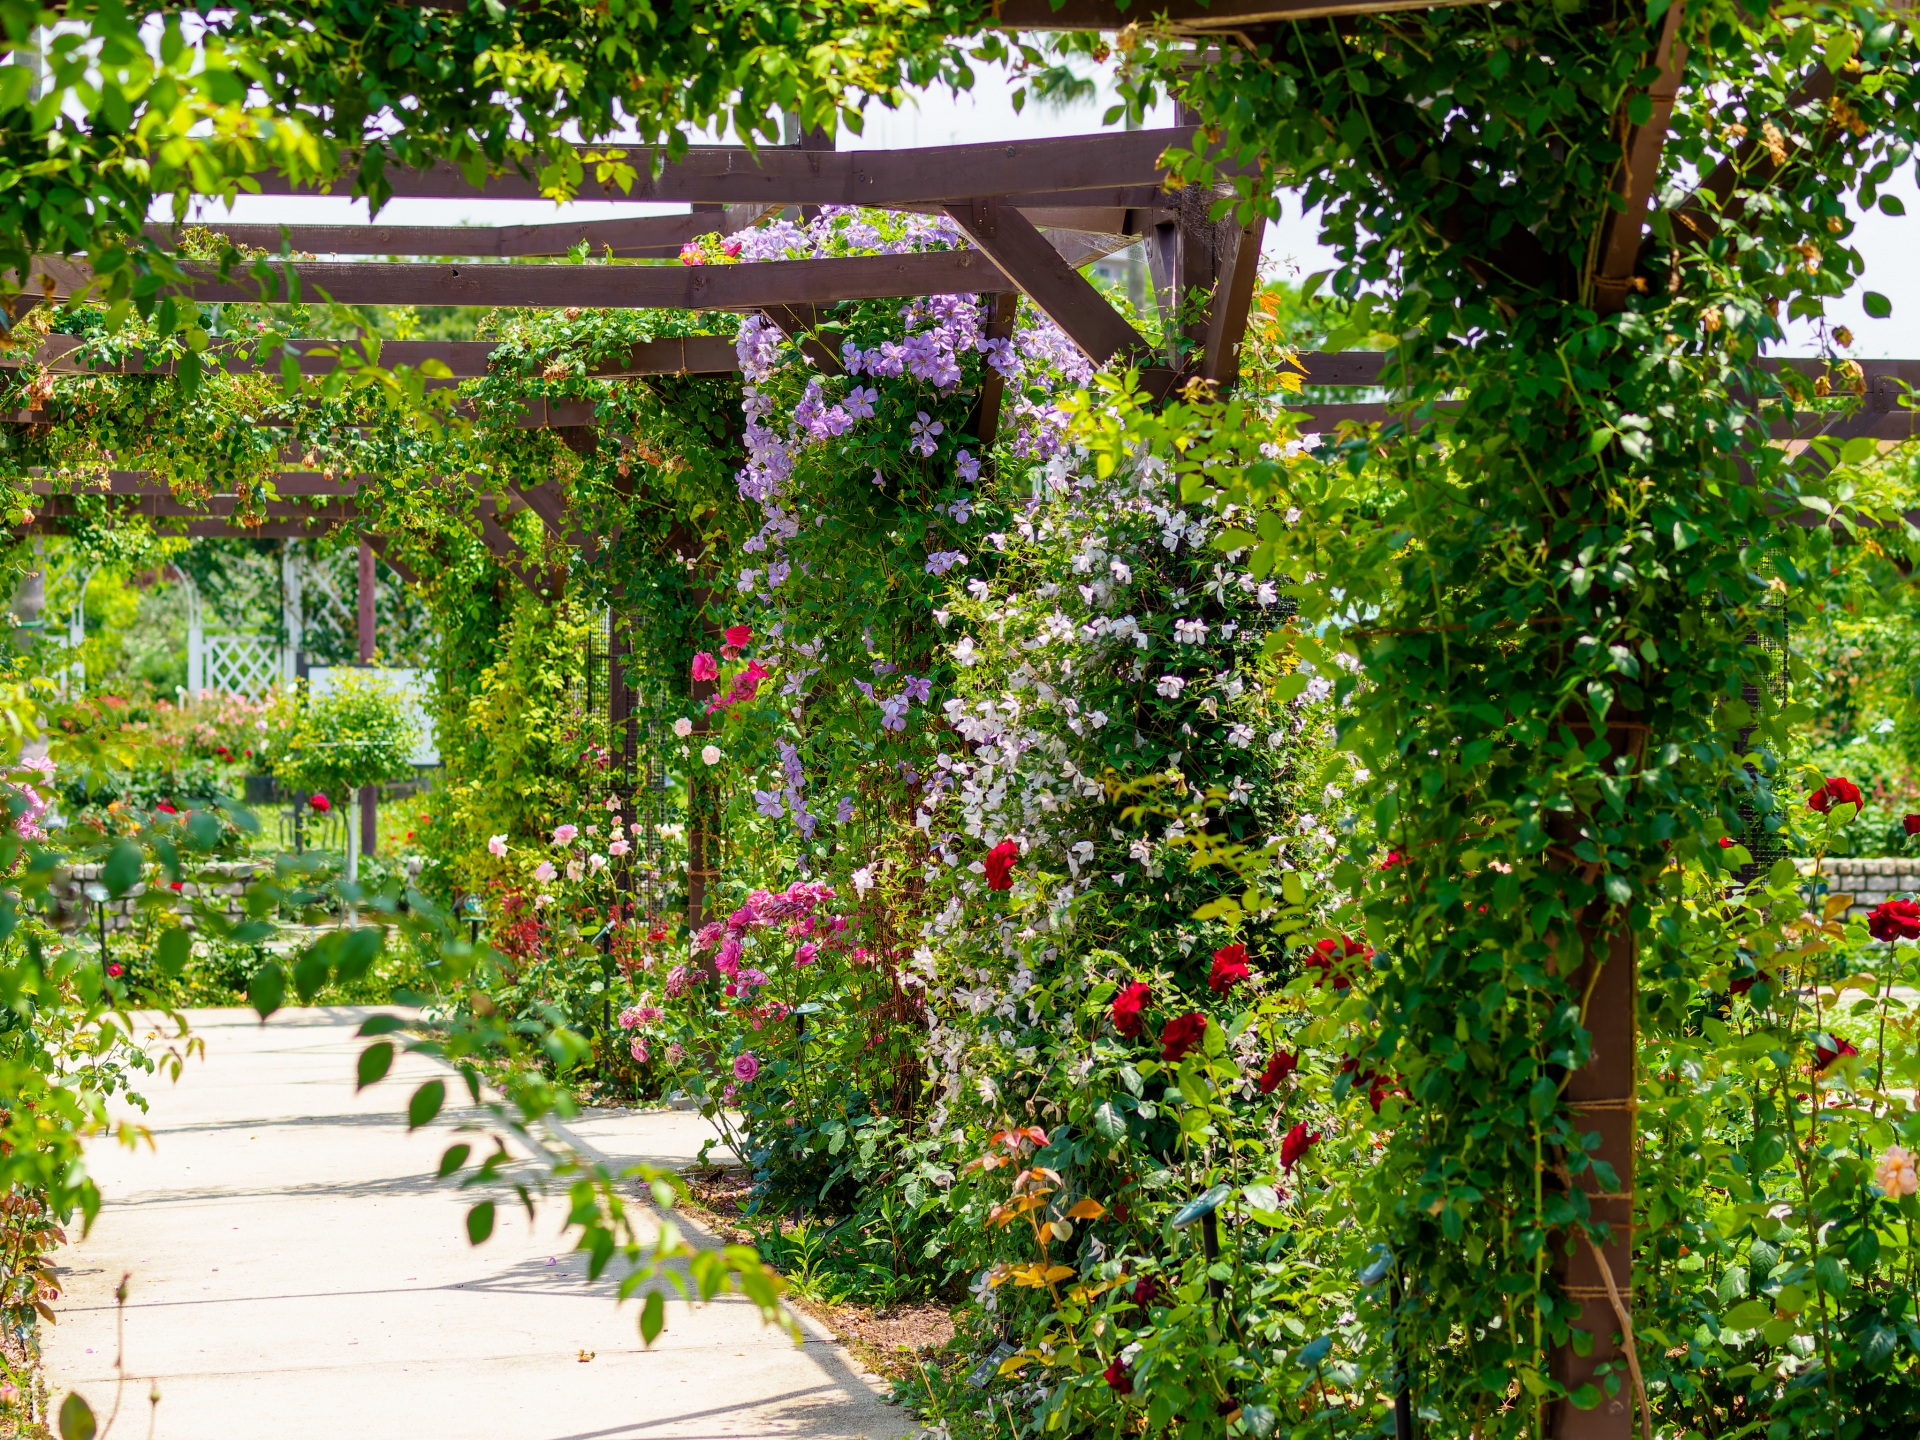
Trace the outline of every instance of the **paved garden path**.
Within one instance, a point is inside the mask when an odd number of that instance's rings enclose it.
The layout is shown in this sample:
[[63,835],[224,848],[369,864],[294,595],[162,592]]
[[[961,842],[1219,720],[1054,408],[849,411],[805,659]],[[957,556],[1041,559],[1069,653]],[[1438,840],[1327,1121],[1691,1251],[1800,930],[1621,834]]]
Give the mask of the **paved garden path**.
[[[582,1262],[558,1236],[559,1206],[543,1208],[535,1222],[503,1206],[493,1239],[476,1249],[465,1240],[462,1199],[430,1177],[448,1137],[443,1126],[408,1137],[399,1115],[426,1064],[404,1060],[390,1080],[356,1097],[351,1083],[361,1009],[285,1011],[264,1028],[249,1010],[192,1011],[207,1060],[191,1059],[179,1083],[147,1082],[153,1150],[97,1142],[88,1161],[107,1198],[91,1235],[65,1252],[67,1294],[45,1341],[54,1401],[77,1388],[104,1422],[115,1398],[115,1284],[131,1273],[125,1316],[126,1377],[116,1435],[132,1440],[147,1433],[150,1388],[157,1382],[156,1440],[368,1440],[383,1436],[457,1437],[461,1440],[615,1440],[619,1437],[778,1436],[891,1440],[916,1428],[817,1331],[797,1346],[737,1297],[694,1311],[670,1304],[666,1332],[649,1352],[639,1344],[636,1301],[616,1306],[610,1279],[589,1286]],[[685,1163],[710,1131],[697,1114],[594,1112],[574,1130],[613,1159]]]

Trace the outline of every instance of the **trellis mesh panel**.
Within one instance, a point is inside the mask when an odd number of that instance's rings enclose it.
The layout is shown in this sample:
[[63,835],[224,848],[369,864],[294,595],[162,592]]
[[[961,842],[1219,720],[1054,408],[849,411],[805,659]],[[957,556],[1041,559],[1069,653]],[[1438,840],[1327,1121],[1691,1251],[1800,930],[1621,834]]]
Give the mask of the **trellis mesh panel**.
[[[1764,816],[1750,797],[1741,799],[1738,805],[1743,830],[1742,841],[1753,858],[1752,863],[1739,869],[1738,878],[1743,882],[1751,882],[1789,852],[1780,832],[1767,830]],[[1765,689],[1777,706],[1784,706],[1788,699],[1787,653],[1788,619],[1785,603],[1771,608],[1779,625],[1777,636],[1754,632],[1748,638],[1748,643],[1759,647],[1768,663]],[[1742,699],[1757,710],[1762,701],[1762,690],[1758,684],[1743,685]],[[1739,743],[1744,752],[1754,732],[1753,727],[1741,731]],[[1749,774],[1756,774],[1755,767],[1747,766]]]
[[271,637],[244,635],[206,635],[204,639],[204,684],[209,689],[258,698],[266,694],[279,679],[281,667],[281,649]]

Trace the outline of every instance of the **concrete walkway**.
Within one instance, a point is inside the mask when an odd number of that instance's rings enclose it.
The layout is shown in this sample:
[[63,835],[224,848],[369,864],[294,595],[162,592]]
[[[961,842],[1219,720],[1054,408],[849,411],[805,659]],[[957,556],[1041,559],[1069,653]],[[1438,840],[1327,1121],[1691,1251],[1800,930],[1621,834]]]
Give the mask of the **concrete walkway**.
[[[917,1428],[816,1331],[798,1347],[736,1296],[697,1310],[670,1302],[666,1332],[649,1352],[638,1341],[638,1301],[616,1306],[611,1278],[588,1286],[583,1262],[558,1235],[563,1204],[543,1206],[536,1220],[502,1206],[493,1239],[476,1249],[464,1238],[464,1198],[430,1178],[450,1135],[443,1123],[409,1138],[402,1119],[406,1097],[430,1068],[404,1060],[387,1081],[356,1097],[352,1079],[361,1009],[285,1011],[263,1028],[250,1010],[192,1011],[207,1060],[190,1060],[179,1084],[148,1081],[153,1151],[97,1143],[88,1162],[107,1198],[91,1236],[69,1248],[59,1323],[43,1331],[54,1402],[77,1388],[103,1421],[115,1402],[115,1285],[130,1272],[120,1435],[146,1434],[151,1384],[159,1385],[158,1440],[310,1440],[441,1434],[472,1440],[613,1440],[617,1437],[778,1436],[892,1440]],[[616,1160],[685,1164],[711,1131],[697,1114],[600,1112],[583,1118],[576,1132]]]

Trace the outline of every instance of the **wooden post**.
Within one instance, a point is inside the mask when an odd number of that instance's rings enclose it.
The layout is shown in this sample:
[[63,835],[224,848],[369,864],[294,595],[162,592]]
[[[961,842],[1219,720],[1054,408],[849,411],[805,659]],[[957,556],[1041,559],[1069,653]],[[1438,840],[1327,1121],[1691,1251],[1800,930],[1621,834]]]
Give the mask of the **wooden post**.
[[[371,665],[376,649],[375,561],[372,548],[364,537],[358,543],[357,591],[358,627],[358,660],[361,665]],[[377,786],[362,786],[359,797],[360,853],[366,856],[375,855],[377,840]]]
[[1593,1221],[1607,1224],[1610,1238],[1602,1246],[1577,1233],[1560,1271],[1564,1292],[1582,1307],[1575,1326],[1593,1336],[1592,1350],[1583,1358],[1568,1344],[1554,1354],[1554,1376],[1571,1390],[1590,1382],[1607,1389],[1594,1373],[1605,1362],[1619,1389],[1588,1411],[1560,1401],[1550,1431],[1556,1440],[1631,1440],[1635,1399],[1622,1345],[1612,1339],[1622,1328],[1599,1256],[1603,1258],[1621,1305],[1632,1315],[1632,1235],[1635,1117],[1637,950],[1633,932],[1623,924],[1608,933],[1581,935],[1588,957],[1571,982],[1575,995],[1591,991],[1585,1022],[1592,1040],[1589,1062],[1569,1078],[1566,1095],[1581,1134],[1599,1133],[1600,1145],[1593,1157],[1613,1167],[1617,1189],[1604,1189],[1590,1169],[1572,1180],[1587,1196]]

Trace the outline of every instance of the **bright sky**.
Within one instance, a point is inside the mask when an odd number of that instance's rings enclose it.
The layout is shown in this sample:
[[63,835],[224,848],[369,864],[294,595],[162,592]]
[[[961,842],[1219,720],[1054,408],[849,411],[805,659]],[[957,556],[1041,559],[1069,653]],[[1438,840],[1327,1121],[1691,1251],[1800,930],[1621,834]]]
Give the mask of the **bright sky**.
[[[1920,267],[1911,260],[1912,227],[1920,222],[1920,192],[1909,169],[1889,187],[1910,214],[1896,218],[1874,211],[1860,218],[1854,242],[1866,262],[1865,280],[1832,308],[1831,320],[1854,330],[1856,354],[1864,358],[1920,357]],[[958,98],[937,90],[901,112],[870,112],[864,135],[841,134],[839,149],[902,148],[1040,138],[1096,131],[1111,97],[1105,94],[1062,111],[1032,106],[1016,115],[1004,88],[986,73],[975,92]],[[685,205],[652,204],[552,206],[541,202],[395,200],[380,216],[388,224],[530,223],[562,219],[685,212]],[[1265,251],[1270,260],[1302,276],[1331,267],[1332,259],[1292,195],[1282,193],[1282,222],[1269,228]],[[239,221],[339,223],[367,219],[364,205],[342,199],[241,197],[231,218]],[[1866,290],[1876,290],[1892,300],[1892,316],[1878,321],[1866,316],[1859,297]],[[1811,327],[1800,326],[1788,351],[1809,354],[1813,348]],[[1148,119],[1149,129],[1174,123],[1169,107]]]

